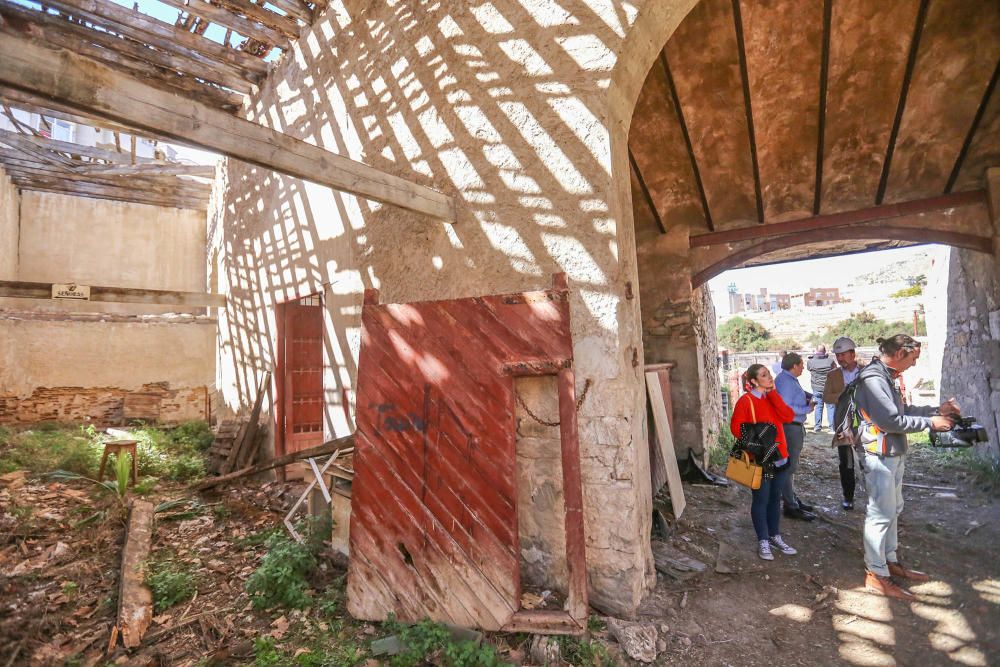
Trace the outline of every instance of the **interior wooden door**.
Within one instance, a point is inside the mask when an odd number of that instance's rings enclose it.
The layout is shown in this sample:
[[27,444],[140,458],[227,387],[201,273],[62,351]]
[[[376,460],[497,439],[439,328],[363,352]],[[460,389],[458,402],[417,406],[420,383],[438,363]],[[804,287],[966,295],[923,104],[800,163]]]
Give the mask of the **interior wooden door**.
[[280,383],[283,424],[283,453],[290,453],[323,443],[324,390],[323,385],[323,312],[321,296],[315,295],[282,304],[282,358]]

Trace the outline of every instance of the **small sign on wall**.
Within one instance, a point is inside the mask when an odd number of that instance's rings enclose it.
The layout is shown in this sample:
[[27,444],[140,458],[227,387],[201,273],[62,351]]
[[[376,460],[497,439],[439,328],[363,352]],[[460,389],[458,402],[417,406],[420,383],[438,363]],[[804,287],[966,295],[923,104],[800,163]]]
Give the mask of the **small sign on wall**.
[[69,284],[52,284],[52,299],[90,300],[90,287],[71,283]]

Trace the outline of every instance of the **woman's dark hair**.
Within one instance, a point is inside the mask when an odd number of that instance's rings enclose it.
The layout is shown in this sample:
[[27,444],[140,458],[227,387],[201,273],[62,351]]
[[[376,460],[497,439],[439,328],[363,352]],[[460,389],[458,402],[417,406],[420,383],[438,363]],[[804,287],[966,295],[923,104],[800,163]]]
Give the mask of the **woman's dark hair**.
[[747,392],[751,391],[752,387],[750,380],[756,378],[761,369],[766,369],[767,367],[763,364],[755,363],[748,367],[747,371],[744,372],[741,379],[744,390]]
[[910,336],[905,334],[897,334],[887,338],[880,338],[876,339],[880,352],[886,355],[891,356],[895,355],[899,350],[904,350],[909,354],[921,348],[921,343]]

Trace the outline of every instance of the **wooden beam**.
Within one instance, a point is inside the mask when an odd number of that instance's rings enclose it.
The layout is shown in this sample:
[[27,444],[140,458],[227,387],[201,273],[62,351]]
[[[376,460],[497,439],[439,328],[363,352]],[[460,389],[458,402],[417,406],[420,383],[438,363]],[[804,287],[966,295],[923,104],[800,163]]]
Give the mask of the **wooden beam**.
[[268,64],[259,58],[237,50],[228,48],[198,34],[181,30],[170,24],[122,6],[108,0],[46,0],[45,5],[59,10],[63,13],[87,19],[143,44],[147,44],[168,51],[176,52],[180,48],[185,49],[191,57],[197,58],[210,66],[218,61],[261,77],[267,73]]
[[251,93],[254,89],[254,83],[247,79],[244,71],[213,60],[200,54],[191,54],[172,45],[170,51],[159,50],[146,43],[142,43],[114,34],[116,26],[111,24],[100,30],[69,20],[66,16],[30,9],[13,3],[9,0],[0,0],[0,15],[11,20],[10,29],[55,45],[65,45],[66,40],[103,47],[119,54],[117,58],[163,69],[157,76],[163,76],[170,72],[200,79],[220,85],[242,93]]
[[77,107],[86,112],[104,117],[191,145],[218,152],[243,161],[359,196],[428,215],[452,223],[456,216],[453,199],[443,193],[387,173],[249,121],[241,119],[192,101],[180,108],[174,96],[119,73],[104,65],[61,49],[55,50],[27,40],[0,33],[0,83]]
[[926,18],[930,0],[921,0],[911,40],[908,58],[896,111],[885,155],[884,163],[876,196],[875,204],[879,206],[883,201],[887,186],[897,139],[906,105],[910,85],[915,67],[924,25]]
[[124,179],[120,177],[81,174],[70,171],[58,173],[47,170],[38,170],[33,168],[10,165],[4,167],[12,177],[17,176],[20,180],[35,182],[41,184],[84,184],[135,191],[142,191],[161,196],[185,198],[207,202],[211,192],[211,185],[204,183],[181,179],[175,176],[158,177],[142,176],[135,176]]
[[754,239],[759,239],[798,233],[821,229],[826,229],[887,220],[904,216],[968,206],[985,205],[987,196],[983,190],[972,191],[895,204],[878,206],[852,211],[817,216],[761,226],[748,227],[692,236],[688,239],[690,247],[701,247]]
[[753,115],[744,34],[740,0],[732,0],[735,30],[738,48],[738,59],[740,67],[746,117],[747,123],[754,184],[758,224],[764,224],[764,209],[757,149],[757,143]]
[[1000,61],[998,61],[986,90],[956,160],[946,185],[945,192],[950,193],[953,189],[971,145],[995,90],[1000,76]]
[[813,215],[820,215],[822,203],[823,166],[824,162],[826,121],[828,89],[832,15],[832,6],[833,0],[824,0],[823,27],[823,41],[821,55],[819,105],[817,144],[816,171],[814,190]]
[[116,123],[77,112],[69,108],[5,86],[0,86],[0,100],[19,110],[105,130],[115,130],[153,141],[157,141],[156,137]]
[[[306,3],[301,0],[269,0],[269,3],[285,12],[290,16],[294,17],[307,24],[312,24],[314,16],[314,12]],[[230,4],[228,0],[222,0],[222,4]]]
[[[0,142],[8,145],[34,147],[42,148],[47,150],[75,155],[80,155],[117,163],[131,164],[131,159],[128,155],[91,146],[86,146],[39,136],[25,135],[8,130],[0,129]],[[143,157],[137,157],[137,162],[152,164],[164,164],[161,160]]]
[[[194,292],[99,286],[90,286],[90,302],[135,303],[157,305],[179,305],[195,307],[226,307],[226,296],[222,294]],[[26,298],[51,299],[52,283],[0,280],[0,297],[11,298]]]
[[653,217],[659,229],[661,234],[666,234],[667,231],[650,193],[647,185],[630,147],[628,150],[628,156],[631,168],[635,174],[637,180],[645,202]]
[[140,646],[142,638],[152,621],[153,607],[153,594],[145,582],[147,571],[146,562],[149,556],[154,528],[154,504],[146,500],[134,499],[131,503],[121,563],[118,594],[117,629],[126,648],[136,648]]
[[331,454],[340,449],[343,454],[352,453],[355,443],[355,433],[309,448],[297,451],[262,462],[255,465],[220,476],[206,478],[192,486],[196,490],[201,491],[253,474],[262,472],[300,460]]
[[202,0],[160,0],[160,2],[226,28],[230,28],[241,35],[255,39],[265,43],[274,45],[286,51],[289,46],[289,41],[286,35],[270,27],[238,15],[222,7],[216,6]]
[[694,151],[687,124],[684,115],[683,110],[666,55],[665,50],[661,50],[659,56],[663,67],[667,88],[670,93],[670,102],[674,108],[685,144],[699,196],[706,225],[709,230],[714,232],[715,228],[702,179],[696,155]]
[[216,170],[216,165],[161,164],[112,165],[90,164],[81,164],[73,169],[74,173],[97,176],[149,176],[153,177],[168,176],[190,176],[206,178],[214,178]]
[[[220,5],[260,23],[276,30],[290,39],[298,39],[300,27],[295,19],[300,19],[307,24],[312,23],[312,16],[306,8],[304,16],[293,14],[286,16],[271,11],[249,0],[219,0]],[[299,7],[293,3],[287,3],[292,7]],[[270,3],[281,9],[284,9],[275,3]]]
[[181,198],[166,198],[151,194],[143,190],[124,190],[89,184],[70,184],[50,181],[43,183],[27,180],[22,177],[12,177],[12,182],[22,191],[32,191],[64,195],[69,196],[139,204],[164,208],[188,209],[205,213],[207,209],[207,201]]

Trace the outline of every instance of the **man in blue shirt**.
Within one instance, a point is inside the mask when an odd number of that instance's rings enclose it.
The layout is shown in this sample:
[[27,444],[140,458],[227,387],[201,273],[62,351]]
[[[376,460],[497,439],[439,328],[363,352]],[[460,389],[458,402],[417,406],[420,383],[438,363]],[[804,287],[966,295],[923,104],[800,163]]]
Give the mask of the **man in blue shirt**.
[[797,378],[803,373],[804,363],[801,355],[791,352],[782,357],[782,370],[775,379],[775,387],[781,397],[795,414],[794,421],[783,425],[788,451],[790,468],[786,477],[786,483],[782,493],[785,515],[792,518],[808,521],[813,521],[817,517],[813,512],[813,507],[802,502],[795,492],[793,481],[804,443],[805,433],[804,423],[806,416],[814,406],[812,395],[804,391]]

